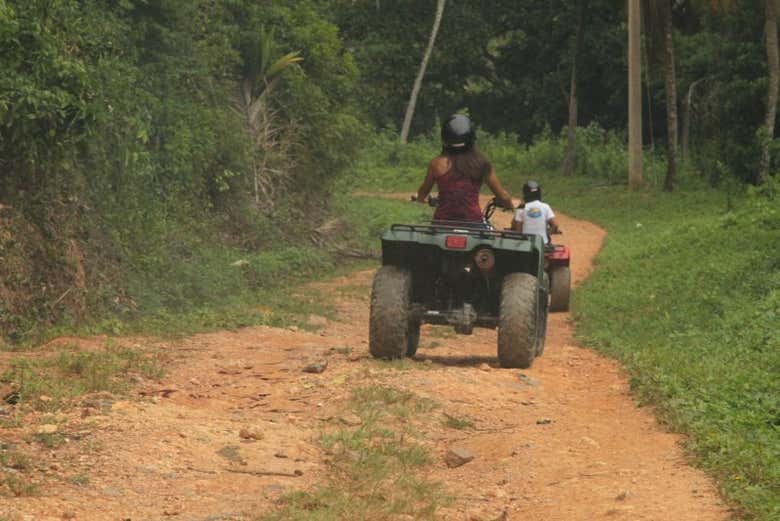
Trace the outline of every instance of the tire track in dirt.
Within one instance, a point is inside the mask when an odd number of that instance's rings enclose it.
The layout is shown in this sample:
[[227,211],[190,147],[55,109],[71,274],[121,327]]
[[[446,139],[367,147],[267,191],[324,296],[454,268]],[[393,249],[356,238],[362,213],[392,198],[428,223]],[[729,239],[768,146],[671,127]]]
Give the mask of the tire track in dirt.
[[[368,297],[373,271],[365,271],[309,286],[317,295],[335,300],[339,316],[317,333],[260,327],[204,334],[161,346],[174,359],[163,382],[140,382],[137,399],[115,401],[84,416],[84,409],[64,413],[63,430],[72,442],[40,454],[40,478],[46,485],[39,497],[0,498],[0,516],[29,520],[176,520],[205,521],[249,519],[274,507],[274,501],[285,491],[311,488],[328,472],[317,438],[354,387],[381,381],[435,399],[448,414],[472,420],[473,429],[455,430],[436,425],[426,434],[436,456],[430,477],[442,482],[456,500],[437,516],[447,520],[588,520],[592,519],[659,520],[723,520],[729,515],[709,477],[689,466],[679,445],[680,437],[663,431],[648,408],[635,408],[625,375],[617,363],[574,344],[567,313],[550,314],[546,352],[528,371],[498,369],[495,331],[477,330],[469,337],[451,335],[446,328],[424,327],[416,364],[409,370],[397,371],[367,358]],[[598,226],[561,216],[564,242],[573,250],[573,281],[581,281],[590,270],[605,233]],[[447,448],[463,446],[477,455],[471,463],[450,470],[442,461]],[[301,372],[311,358],[329,361],[322,375]],[[23,443],[24,431],[0,430],[0,436]],[[495,216],[505,226],[509,213]]]

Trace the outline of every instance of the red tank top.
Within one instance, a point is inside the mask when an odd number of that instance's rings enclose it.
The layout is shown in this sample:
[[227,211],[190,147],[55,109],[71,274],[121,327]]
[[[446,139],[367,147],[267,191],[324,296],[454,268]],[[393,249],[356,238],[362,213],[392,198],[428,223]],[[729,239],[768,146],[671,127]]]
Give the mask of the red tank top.
[[479,194],[482,180],[476,180],[466,176],[458,176],[450,171],[436,179],[439,197],[439,202],[434,215],[434,220],[457,220],[473,222],[481,222],[483,218],[479,202]]

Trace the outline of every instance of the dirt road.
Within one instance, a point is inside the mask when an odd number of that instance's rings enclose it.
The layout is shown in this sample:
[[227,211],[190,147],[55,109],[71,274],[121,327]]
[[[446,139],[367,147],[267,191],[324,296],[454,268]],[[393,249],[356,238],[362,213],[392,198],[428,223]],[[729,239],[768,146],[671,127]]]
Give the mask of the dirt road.
[[[709,478],[689,466],[679,446],[680,437],[664,432],[647,408],[636,408],[625,376],[616,363],[574,344],[567,314],[551,314],[545,354],[526,371],[499,369],[495,357],[495,332],[481,330],[469,337],[453,336],[444,329],[425,328],[415,364],[400,371],[367,358],[368,295],[373,272],[367,271],[315,285],[313,291],[338,301],[337,319],[311,318],[322,329],[315,333],[262,327],[200,335],[164,346],[173,360],[163,382],[139,381],[136,398],[118,401],[109,396],[63,415],[60,429],[70,442],[43,453],[36,464],[43,487],[38,497],[0,498],[0,518],[34,520],[174,520],[205,521],[249,519],[274,507],[274,500],[287,491],[310,488],[323,478],[328,469],[318,439],[324,423],[355,386],[381,381],[434,399],[447,414],[471,419],[474,428],[457,430],[438,427],[426,433],[434,454],[431,477],[442,482],[455,501],[437,515],[439,519],[509,520],[723,520],[729,516]],[[561,216],[565,242],[572,248],[574,282],[586,277],[604,236],[602,229]],[[442,462],[446,449],[464,446],[476,456],[470,463],[451,469]],[[328,366],[320,375],[301,372],[311,360],[327,360]],[[12,431],[0,431],[7,440]]]

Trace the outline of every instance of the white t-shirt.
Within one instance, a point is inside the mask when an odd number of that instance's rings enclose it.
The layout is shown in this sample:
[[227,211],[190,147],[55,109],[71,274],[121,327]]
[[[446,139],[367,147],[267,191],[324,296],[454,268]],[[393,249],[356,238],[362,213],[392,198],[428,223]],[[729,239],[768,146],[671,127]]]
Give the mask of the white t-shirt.
[[517,222],[523,223],[523,233],[528,234],[534,234],[542,236],[545,244],[549,241],[547,234],[547,224],[549,220],[553,219],[555,215],[551,207],[546,203],[539,201],[532,201],[525,204],[525,206],[516,210],[514,218]]

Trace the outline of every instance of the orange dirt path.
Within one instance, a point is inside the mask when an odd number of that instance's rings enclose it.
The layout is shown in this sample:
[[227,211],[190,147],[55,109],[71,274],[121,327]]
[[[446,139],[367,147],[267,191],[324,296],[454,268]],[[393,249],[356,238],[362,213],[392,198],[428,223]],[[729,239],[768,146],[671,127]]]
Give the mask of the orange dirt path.
[[[527,371],[499,369],[496,361],[496,332],[478,329],[473,336],[453,336],[444,328],[424,327],[418,356],[419,369],[396,371],[369,359],[367,346],[368,302],[373,271],[365,271],[311,286],[337,303],[338,315],[317,333],[260,327],[198,335],[162,346],[172,360],[162,382],[141,381],[132,399],[87,405],[64,414],[62,430],[70,442],[40,454],[36,466],[44,486],[38,497],[0,498],[0,517],[24,520],[148,520],[223,521],[248,519],[270,509],[280,493],[314,486],[328,471],[317,440],[328,419],[355,386],[383,382],[435,399],[448,414],[473,419],[474,429],[456,430],[438,426],[426,434],[434,450],[433,476],[457,499],[437,516],[444,520],[725,520],[730,515],[707,475],[689,465],[680,447],[681,438],[661,428],[649,408],[636,408],[624,373],[617,363],[574,343],[568,313],[550,314],[545,354]],[[606,233],[598,226],[560,216],[564,234],[559,240],[571,247],[574,283],[587,276]],[[452,446],[463,446],[477,455],[471,463],[450,470],[443,462],[443,454]],[[322,374],[305,374],[301,368],[314,357],[330,362]],[[0,429],[0,439],[25,444],[23,430]],[[510,214],[498,212],[494,220],[505,227]],[[247,439],[247,430],[262,439]]]

